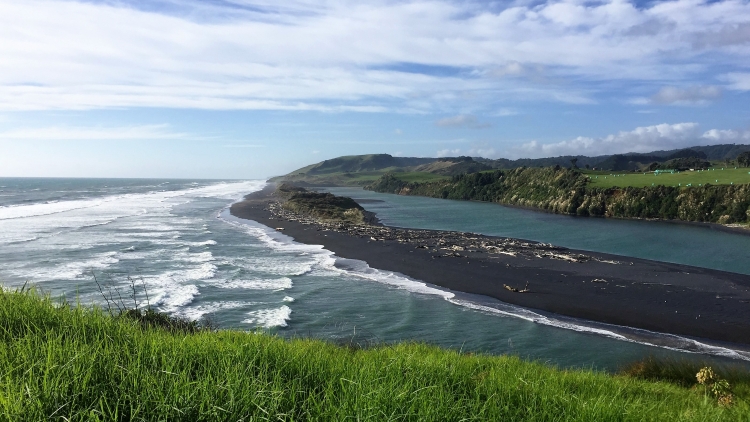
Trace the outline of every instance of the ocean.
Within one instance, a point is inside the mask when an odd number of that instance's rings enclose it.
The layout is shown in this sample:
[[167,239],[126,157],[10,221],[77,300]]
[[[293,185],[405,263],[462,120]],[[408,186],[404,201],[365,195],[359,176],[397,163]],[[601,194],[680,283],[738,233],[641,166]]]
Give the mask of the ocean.
[[[128,306],[151,306],[174,315],[192,319],[208,318],[219,327],[249,331],[266,330],[284,337],[314,337],[342,344],[372,345],[403,341],[419,341],[464,351],[498,354],[512,354],[565,367],[591,367],[610,371],[647,355],[743,362],[750,359],[748,351],[725,345],[710,345],[684,338],[545,315],[482,297],[447,291],[397,274],[371,268],[364,262],[339,258],[319,246],[300,244],[269,228],[228,214],[228,205],[265,186],[265,180],[203,180],[1,178],[0,183],[0,285],[14,289],[28,283],[58,298],[106,307],[103,293]],[[595,219],[559,220],[568,218],[493,205],[385,195],[353,189],[333,189],[362,200],[363,206],[377,213],[385,223],[400,226],[462,230],[545,241],[572,247],[678,262],[687,259],[694,265],[748,273],[748,268],[735,261],[750,249],[750,237],[695,227],[649,222],[629,222]],[[665,252],[666,245],[685,242],[678,232],[699,243],[720,242],[720,257],[686,258],[678,251]],[[640,230],[648,234],[646,248],[634,248]],[[623,236],[601,237],[602,226]]]

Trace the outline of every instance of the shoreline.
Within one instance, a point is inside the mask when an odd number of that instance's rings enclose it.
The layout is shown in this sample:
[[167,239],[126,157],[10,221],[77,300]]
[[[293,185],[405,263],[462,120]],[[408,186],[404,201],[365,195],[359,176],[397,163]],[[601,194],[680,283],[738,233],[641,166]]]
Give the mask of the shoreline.
[[[454,291],[485,296],[510,304],[573,318],[701,339],[745,345],[750,345],[750,276],[677,264],[672,264],[614,255],[561,248],[554,249],[569,254],[585,255],[593,259],[579,262],[530,255],[490,254],[480,251],[469,251],[453,255],[436,255],[436,249],[415,247],[415,244],[392,239],[378,239],[356,236],[276,216],[267,208],[276,200],[272,195],[276,185],[270,183],[265,189],[251,194],[230,207],[230,213],[236,217],[255,221],[268,227],[282,229],[284,234],[301,243],[322,245],[340,257],[366,261],[370,267],[399,273],[415,279]],[[505,287],[522,290],[527,282],[529,291],[525,293],[514,292]],[[508,238],[479,236],[489,242]],[[385,230],[412,230],[377,226]]]

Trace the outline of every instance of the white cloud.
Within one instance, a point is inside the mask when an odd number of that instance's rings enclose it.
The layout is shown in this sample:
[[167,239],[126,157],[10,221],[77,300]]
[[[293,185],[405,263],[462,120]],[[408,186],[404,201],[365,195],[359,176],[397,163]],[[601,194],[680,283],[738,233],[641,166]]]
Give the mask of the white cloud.
[[[740,1],[703,2],[692,0],[661,1],[642,8],[623,0],[592,2],[566,0],[541,3],[512,3],[500,10],[474,2],[430,0],[386,1],[293,1],[280,3],[263,0],[234,0],[227,2],[170,2],[170,14],[124,7],[121,2],[92,3],[67,0],[0,0],[0,110],[88,109],[114,107],[146,107],[384,112],[429,112],[466,109],[463,105],[489,109],[496,100],[556,101],[580,104],[596,102],[597,82],[668,81],[699,81],[718,69],[725,73],[739,72],[750,56],[746,35],[750,4]],[[447,72],[404,72],[412,64],[443,69]],[[709,62],[704,48],[712,48]]]
[[725,131],[713,129],[706,132],[701,132],[699,124],[692,122],[673,124],[662,124],[637,128],[631,131],[624,131],[601,138],[581,137],[556,143],[543,144],[536,141],[532,141],[524,144],[520,147],[509,150],[507,154],[513,158],[526,157],[543,157],[569,155],[583,155],[592,156],[632,152],[650,152],[656,150],[663,150],[683,148],[697,145],[718,144],[729,142],[733,140],[750,139],[750,134],[745,132]]
[[436,156],[437,157],[452,157],[459,156],[461,151],[460,149],[444,149],[437,151]]
[[670,86],[661,88],[650,100],[651,103],[659,104],[678,105],[693,105],[704,104],[713,100],[720,98],[722,94],[721,88],[717,86],[699,86],[679,87]]
[[436,126],[443,127],[460,127],[476,129],[485,128],[492,126],[488,123],[479,122],[475,116],[463,114],[461,115],[452,116],[440,119],[435,122]]
[[702,138],[708,140],[712,143],[720,144],[725,143],[731,143],[740,142],[744,143],[750,141],[750,131],[746,130],[745,131],[712,129],[703,133]]
[[463,155],[474,157],[496,158],[498,156],[498,152],[494,148],[490,147],[485,147],[483,148],[471,148],[467,150],[455,149],[444,149],[437,151],[436,157],[453,157]]
[[5,141],[48,140],[100,140],[104,141],[111,140],[153,140],[176,139],[207,139],[205,138],[198,138],[185,133],[169,131],[169,125],[161,124],[159,125],[149,125],[114,127],[55,127],[21,128],[0,132],[0,140]]
[[746,91],[750,91],[750,73],[735,72],[725,75],[724,77],[730,84],[730,88],[735,90]]
[[469,156],[475,157],[496,158],[498,155],[497,151],[493,148],[474,148],[469,150],[468,153]]

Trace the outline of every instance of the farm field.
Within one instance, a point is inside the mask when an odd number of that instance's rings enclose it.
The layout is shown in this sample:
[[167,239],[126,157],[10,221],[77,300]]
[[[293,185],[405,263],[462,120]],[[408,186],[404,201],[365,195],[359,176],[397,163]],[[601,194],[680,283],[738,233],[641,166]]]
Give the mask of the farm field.
[[589,171],[583,170],[584,174],[590,177],[590,187],[604,188],[615,187],[644,187],[656,185],[672,186],[676,187],[680,186],[684,187],[688,185],[697,186],[707,184],[717,185],[740,184],[750,184],[750,168],[723,168],[719,167],[701,171],[688,171],[674,174],[664,173],[656,175],[651,172],[641,173]]

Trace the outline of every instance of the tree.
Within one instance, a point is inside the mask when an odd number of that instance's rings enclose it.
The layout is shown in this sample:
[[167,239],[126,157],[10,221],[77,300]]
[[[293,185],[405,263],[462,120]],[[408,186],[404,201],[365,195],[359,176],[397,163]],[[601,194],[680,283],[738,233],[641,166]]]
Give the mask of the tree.
[[742,153],[737,157],[737,161],[740,166],[746,167],[750,167],[750,151],[747,151]]
[[572,168],[578,168],[577,165],[578,158],[574,158],[570,160],[571,164],[572,164]]

